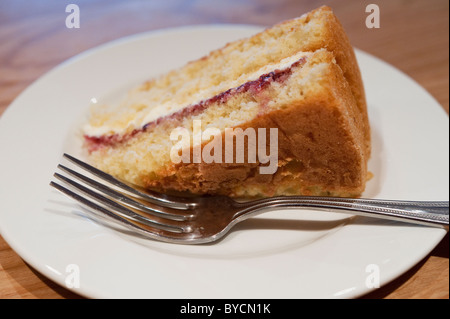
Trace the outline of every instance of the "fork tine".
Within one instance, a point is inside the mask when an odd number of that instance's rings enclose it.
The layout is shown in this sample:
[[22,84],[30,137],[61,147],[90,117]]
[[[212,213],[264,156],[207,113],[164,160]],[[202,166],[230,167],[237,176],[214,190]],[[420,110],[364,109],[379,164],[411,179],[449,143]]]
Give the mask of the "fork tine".
[[89,212],[94,212],[113,221],[146,237],[159,241],[169,242],[171,243],[178,242],[183,243],[184,239],[178,235],[182,235],[182,233],[165,231],[165,230],[157,228],[151,229],[143,228],[129,220],[120,216],[97,204],[73,192],[57,183],[51,181],[50,185],[64,194],[70,197],[79,203],[89,208]]
[[130,219],[148,226],[168,231],[175,232],[183,232],[185,231],[183,227],[176,225],[168,220],[164,223],[160,221],[153,219],[148,218],[139,214],[102,195],[60,174],[56,173],[53,175],[60,180],[66,183],[89,197],[93,199],[97,202],[107,206],[123,216],[125,216]]
[[[140,202],[136,201],[113,189],[86,176],[79,173],[69,168],[59,164],[58,168],[69,174],[79,180],[83,182],[115,200],[119,201],[124,204],[142,211],[149,214],[160,217],[165,218],[182,221],[192,218],[194,216],[192,214],[188,214],[188,211],[184,210],[180,210],[172,209],[173,212],[164,211],[158,208],[152,207],[145,205]],[[171,209],[170,207],[165,209]]]
[[154,192],[142,192],[118,180],[112,176],[64,152],[63,156],[75,164],[96,176],[115,186],[135,195],[145,199],[154,204],[177,209],[189,209],[194,208],[196,204],[184,198],[180,198],[172,196],[164,195]]

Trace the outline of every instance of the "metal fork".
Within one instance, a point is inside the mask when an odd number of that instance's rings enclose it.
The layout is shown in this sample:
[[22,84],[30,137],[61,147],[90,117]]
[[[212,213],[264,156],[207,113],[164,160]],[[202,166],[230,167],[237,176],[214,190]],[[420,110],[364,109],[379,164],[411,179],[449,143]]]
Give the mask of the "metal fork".
[[65,166],[59,164],[58,168],[73,179],[58,173],[53,175],[67,187],[51,181],[50,185],[87,207],[89,212],[102,216],[150,239],[171,243],[188,244],[197,244],[218,241],[236,224],[253,216],[276,209],[301,208],[324,210],[393,220],[448,229],[449,225],[449,201],[406,201],[350,198],[293,196],[287,197],[274,197],[244,202],[240,202],[224,196],[214,196],[182,197],[157,193],[124,183],[84,162],[64,153],[65,158],[95,177],[91,178]]

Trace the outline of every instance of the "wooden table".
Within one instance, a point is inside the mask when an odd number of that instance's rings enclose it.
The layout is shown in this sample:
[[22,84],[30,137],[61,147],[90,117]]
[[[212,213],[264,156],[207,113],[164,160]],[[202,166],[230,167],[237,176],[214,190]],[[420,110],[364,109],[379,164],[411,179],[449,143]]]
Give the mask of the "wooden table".
[[[319,1],[282,0],[232,0],[222,1],[200,0],[195,1],[169,0],[160,1],[76,0],[71,1],[49,0],[32,1],[20,0],[1,0],[0,5],[0,114],[30,84],[46,72],[70,57],[108,41],[139,32],[184,25],[220,23],[235,23],[271,25],[282,20],[295,17],[318,6]],[[429,91],[448,113],[449,107],[449,0],[389,0],[379,1],[331,0],[325,3],[332,7],[344,26],[354,46],[381,58],[408,74]],[[393,282],[363,298],[449,298],[449,239],[448,234],[433,252],[412,269]],[[0,236],[0,298],[80,298],[73,293],[51,282],[25,263]],[[76,3],[80,9],[80,28],[66,29],[65,19],[69,14],[64,11],[68,3]],[[366,6],[369,2],[378,4],[380,11],[380,28],[367,28],[365,23],[367,15]]]

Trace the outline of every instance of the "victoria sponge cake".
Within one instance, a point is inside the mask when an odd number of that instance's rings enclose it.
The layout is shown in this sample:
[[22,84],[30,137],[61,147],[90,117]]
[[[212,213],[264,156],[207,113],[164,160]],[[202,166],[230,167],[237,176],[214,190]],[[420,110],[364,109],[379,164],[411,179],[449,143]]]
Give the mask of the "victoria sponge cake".
[[97,105],[92,108],[89,121],[83,128],[85,146],[92,164],[118,178],[143,187],[160,191],[178,191],[196,194],[218,194],[236,197],[286,195],[357,196],[364,191],[368,174],[367,165],[371,150],[370,129],[362,80],[353,49],[340,23],[329,7],[324,6],[295,19],[282,22],[253,36],[233,42],[179,68],[146,82],[130,91],[117,108]]

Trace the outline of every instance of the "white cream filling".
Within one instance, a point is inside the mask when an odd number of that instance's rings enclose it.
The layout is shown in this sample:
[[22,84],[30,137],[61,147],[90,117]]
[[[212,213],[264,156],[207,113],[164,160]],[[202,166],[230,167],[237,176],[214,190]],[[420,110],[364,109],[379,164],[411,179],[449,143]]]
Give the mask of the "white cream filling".
[[[238,87],[244,83],[257,80],[261,75],[269,73],[275,70],[284,70],[289,68],[296,62],[311,53],[305,52],[299,52],[276,63],[268,64],[250,74],[246,74],[235,80],[223,82],[218,85],[205,90],[201,90],[190,96],[188,100],[181,103],[175,103],[170,99],[163,103],[159,103],[155,98],[155,91],[150,97],[148,91],[133,91],[118,105],[105,105],[95,104],[93,105],[91,121],[82,128],[85,135],[92,136],[98,136],[114,134],[123,134],[131,129],[140,129],[146,124],[156,120],[161,117],[172,114],[190,105],[194,105],[229,89]],[[161,92],[156,92],[162,95],[167,94],[158,88]],[[150,91],[156,90],[152,88]]]

